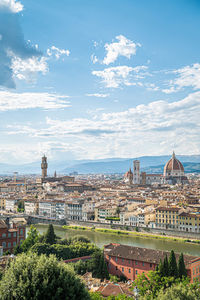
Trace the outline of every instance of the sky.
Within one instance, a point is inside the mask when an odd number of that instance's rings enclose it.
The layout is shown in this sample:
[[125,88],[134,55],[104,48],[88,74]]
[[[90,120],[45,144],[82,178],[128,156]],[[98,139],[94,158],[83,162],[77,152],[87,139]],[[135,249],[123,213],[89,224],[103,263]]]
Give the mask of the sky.
[[200,2],[196,0],[89,0],[0,0],[0,163],[20,163],[39,161],[44,152],[51,161],[86,159],[99,159],[115,157],[128,158],[146,155],[162,155],[171,154],[173,150],[178,154],[200,154]]

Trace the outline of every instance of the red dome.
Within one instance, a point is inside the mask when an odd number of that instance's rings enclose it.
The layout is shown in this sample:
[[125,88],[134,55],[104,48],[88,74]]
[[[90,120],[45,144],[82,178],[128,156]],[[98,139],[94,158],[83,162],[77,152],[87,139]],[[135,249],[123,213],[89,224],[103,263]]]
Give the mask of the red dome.
[[168,162],[167,162],[164,168],[165,172],[172,171],[180,171],[184,172],[184,168],[182,164],[175,156],[174,151],[172,157]]

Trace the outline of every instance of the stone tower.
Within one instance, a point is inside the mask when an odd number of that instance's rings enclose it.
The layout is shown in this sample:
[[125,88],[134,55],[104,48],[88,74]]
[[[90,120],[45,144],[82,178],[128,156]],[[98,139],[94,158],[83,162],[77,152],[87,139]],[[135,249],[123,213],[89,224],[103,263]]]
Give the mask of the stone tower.
[[131,170],[131,167],[128,172],[128,179],[129,185],[132,185],[133,183],[133,174]]
[[140,161],[138,160],[134,160],[133,163],[133,183],[136,184],[140,184]]
[[47,157],[44,155],[42,158],[41,168],[42,170],[42,178],[48,177],[47,176],[47,170],[48,166],[47,161]]

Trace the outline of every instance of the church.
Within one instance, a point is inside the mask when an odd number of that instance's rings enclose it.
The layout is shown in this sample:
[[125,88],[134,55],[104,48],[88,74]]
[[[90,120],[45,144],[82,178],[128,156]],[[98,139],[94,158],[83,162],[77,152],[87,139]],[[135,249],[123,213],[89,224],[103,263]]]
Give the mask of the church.
[[130,168],[128,172],[126,172],[124,177],[124,181],[129,183],[130,184],[142,185],[163,184],[173,184],[171,185],[180,184],[184,184],[188,183],[188,180],[184,173],[184,168],[182,164],[176,157],[174,151],[170,159],[165,165],[163,174],[148,174],[145,172],[140,172],[140,161],[138,160],[134,160],[133,163],[133,173]]

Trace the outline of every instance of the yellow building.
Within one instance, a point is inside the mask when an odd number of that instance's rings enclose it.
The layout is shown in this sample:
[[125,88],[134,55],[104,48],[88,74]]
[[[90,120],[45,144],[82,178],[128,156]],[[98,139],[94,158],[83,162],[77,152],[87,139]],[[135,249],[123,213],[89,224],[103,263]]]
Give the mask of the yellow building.
[[181,209],[177,207],[167,207],[161,206],[157,208],[156,209],[156,226],[157,228],[174,229],[178,229],[179,223],[179,214]]
[[181,212],[179,215],[178,226],[180,231],[193,232],[199,233],[200,231],[200,213],[193,213]]
[[4,210],[5,209],[5,205],[6,201],[5,198],[0,198],[0,210]]

